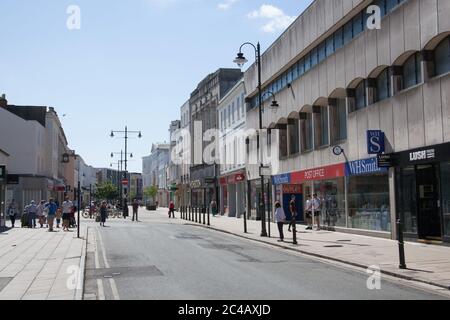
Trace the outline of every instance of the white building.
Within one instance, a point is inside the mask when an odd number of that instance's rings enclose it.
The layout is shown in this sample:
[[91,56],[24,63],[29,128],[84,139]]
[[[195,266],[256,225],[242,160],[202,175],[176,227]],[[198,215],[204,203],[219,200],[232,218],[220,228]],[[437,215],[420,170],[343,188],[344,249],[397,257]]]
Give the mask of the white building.
[[144,190],[149,187],[153,186],[157,186],[158,192],[157,199],[159,206],[167,207],[170,201],[169,196],[167,181],[167,170],[169,166],[169,155],[170,145],[165,143],[152,144],[151,156],[143,157],[143,184]]
[[220,101],[217,109],[219,120],[219,146],[220,162],[219,169],[220,175],[219,179],[220,191],[220,210],[221,214],[226,214],[231,217],[239,217],[246,212],[246,174],[245,170],[246,158],[246,137],[245,124],[246,114],[244,96],[245,98],[245,88],[244,81],[240,80]]
[[1,149],[0,150],[0,229],[4,227],[5,227],[6,217],[6,209],[8,205],[6,201],[6,186],[7,180],[8,160],[9,154],[5,151]]

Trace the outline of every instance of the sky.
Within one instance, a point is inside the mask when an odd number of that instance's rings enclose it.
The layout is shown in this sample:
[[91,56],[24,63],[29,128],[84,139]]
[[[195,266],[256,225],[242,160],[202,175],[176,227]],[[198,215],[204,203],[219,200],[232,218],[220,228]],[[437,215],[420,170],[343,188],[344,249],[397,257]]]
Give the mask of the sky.
[[[168,129],[171,121],[179,118],[180,108],[203,78],[222,67],[229,68],[237,67],[232,62],[241,44],[248,41],[255,43],[260,41],[263,50],[269,47],[293,20],[313,1],[311,0],[60,0],[0,0],[0,94],[6,94],[9,104],[22,105],[38,105],[54,107],[60,117],[70,147],[83,157],[86,163],[95,167],[108,167],[117,160],[110,157],[111,152],[120,152],[124,147],[123,135],[118,134],[114,139],[109,137],[111,130],[123,131],[127,125],[129,130],[142,131],[142,140],[131,134],[128,149],[134,156],[128,167],[129,171],[142,172],[142,157],[150,154],[152,143],[169,141]],[[251,48],[246,48],[247,56],[252,58]]]

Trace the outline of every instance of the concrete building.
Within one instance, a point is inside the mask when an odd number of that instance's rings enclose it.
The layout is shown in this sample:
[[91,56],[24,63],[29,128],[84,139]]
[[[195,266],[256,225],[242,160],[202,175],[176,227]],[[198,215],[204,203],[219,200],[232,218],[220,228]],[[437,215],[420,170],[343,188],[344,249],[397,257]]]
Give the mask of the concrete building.
[[142,200],[143,198],[143,183],[142,174],[140,173],[129,173],[129,184],[128,188],[129,192],[129,203],[135,199]]
[[0,150],[0,229],[5,227],[6,217],[6,209],[8,205],[8,203],[6,203],[6,190],[7,180],[8,160],[9,154],[5,151],[1,149]]
[[219,178],[220,192],[219,196],[220,202],[219,210],[222,215],[227,215],[231,217],[239,217],[246,212],[246,179],[245,160],[246,154],[245,143],[246,139],[245,124],[246,113],[245,106],[245,86],[242,78],[220,101],[217,109],[219,121],[219,147],[220,153]]
[[[203,159],[203,155],[205,150],[211,142],[212,137],[204,137],[205,133],[211,129],[218,130],[217,121],[218,121],[217,110],[220,101],[242,76],[241,70],[237,69],[219,69],[202,80],[191,94],[189,102],[190,106],[191,116],[190,134],[191,134],[191,160],[190,176],[191,202],[193,206],[203,206],[209,204],[214,198],[218,203],[218,184],[217,177],[219,173],[217,164],[207,164],[212,159]],[[210,154],[213,159],[219,155],[214,149]],[[209,139],[211,141],[204,141]]]
[[191,156],[191,150],[190,145],[191,141],[190,137],[191,111],[189,101],[187,101],[180,107],[180,116],[181,120],[180,127],[180,136],[178,142],[181,147],[181,153],[180,182],[179,192],[180,196],[180,205],[187,206],[191,205],[190,178]]
[[172,157],[176,155],[177,149],[177,144],[181,142],[180,139],[181,124],[181,120],[172,121],[169,130],[170,141],[169,158],[170,158],[168,168],[167,177],[168,183],[168,187],[170,194],[170,200],[173,201],[176,207],[180,206],[181,200],[181,168],[182,164],[174,159]]
[[[336,230],[396,238],[396,218],[402,217],[407,238],[423,241],[450,241],[450,96],[450,19],[450,2],[435,0],[381,0],[375,1],[315,0],[262,56],[262,74],[263,90],[275,93],[281,108],[269,110],[270,96],[264,101],[265,110],[263,118],[264,127],[272,130],[272,142],[278,146],[278,156],[271,159],[274,189],[272,196],[285,203],[294,194],[301,209],[307,195],[317,194],[322,201],[320,212],[323,222]],[[249,101],[246,127],[258,129],[257,91],[257,69],[254,64],[244,75]],[[367,10],[374,3],[381,10],[381,29],[371,29],[373,12]],[[259,175],[253,171],[252,176]]]
[[152,145],[151,155],[143,158],[143,184],[144,190],[149,187],[156,186],[158,190],[157,199],[159,206],[166,207],[168,206],[170,201],[168,188],[167,181],[167,170],[169,166],[169,155],[170,145],[166,143],[158,143]]

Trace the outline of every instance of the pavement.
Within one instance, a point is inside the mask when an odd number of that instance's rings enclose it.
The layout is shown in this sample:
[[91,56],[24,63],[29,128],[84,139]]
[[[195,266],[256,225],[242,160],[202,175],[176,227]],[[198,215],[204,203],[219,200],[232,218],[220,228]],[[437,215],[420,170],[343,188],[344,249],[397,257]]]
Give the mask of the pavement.
[[84,225],[80,230],[80,239],[78,239],[76,230],[69,232],[64,232],[57,228],[55,232],[50,232],[46,229],[28,229],[16,228],[0,233],[0,300],[81,300],[82,296],[87,229]]
[[337,299],[368,300],[408,300],[449,299],[450,295],[442,294],[443,289],[437,290],[424,285],[411,285],[405,280],[386,276],[380,277],[380,289],[367,286],[370,278],[365,269],[339,265],[292,251],[245,239],[188,223],[181,219],[168,219],[166,208],[155,211],[140,210],[140,222],[133,222],[129,219],[108,219],[105,228],[94,222],[87,223],[89,227],[84,296],[85,300],[279,300],[309,300],[314,299],[333,300]]
[[[247,229],[248,233],[244,233],[243,219],[221,216],[213,217],[211,214],[210,220],[211,226],[208,228],[279,247],[285,249],[358,267],[367,268],[374,266],[379,268],[384,274],[408,280],[412,280],[450,290],[450,247],[446,246],[424,244],[413,242],[405,242],[405,253],[407,269],[399,269],[399,255],[398,242],[393,240],[324,230],[316,231],[308,231],[304,225],[297,225],[297,239],[298,245],[293,245],[292,233],[287,232],[287,224],[284,229],[285,243],[278,242],[278,230],[276,224],[270,223],[271,237],[260,237],[261,221],[247,220]],[[193,223],[198,226],[208,227],[202,224]]]

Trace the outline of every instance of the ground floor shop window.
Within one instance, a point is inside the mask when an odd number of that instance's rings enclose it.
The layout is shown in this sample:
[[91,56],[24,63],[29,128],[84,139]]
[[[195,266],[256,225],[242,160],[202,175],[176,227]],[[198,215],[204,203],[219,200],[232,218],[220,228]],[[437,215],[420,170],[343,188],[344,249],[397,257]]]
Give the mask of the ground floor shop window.
[[353,176],[348,178],[348,201],[349,219],[348,223],[350,228],[378,231],[391,231],[389,191],[389,183],[387,174],[378,174],[376,175],[371,175]]
[[397,175],[396,183],[397,185],[396,189],[397,193],[397,211],[400,216],[402,220],[405,232],[410,233],[417,234],[418,230],[417,225],[417,201],[415,171],[414,165],[406,168],[398,169],[396,173]]
[[[321,203],[320,208],[320,213],[322,224],[330,226],[346,227],[345,204],[345,191],[344,178],[339,178],[334,180],[327,180],[314,182],[314,187],[313,194],[316,194]],[[305,195],[312,195],[309,193]]]
[[444,225],[443,230],[445,236],[450,237],[450,162],[442,162],[441,165],[441,175],[442,197],[442,205],[443,221]]

